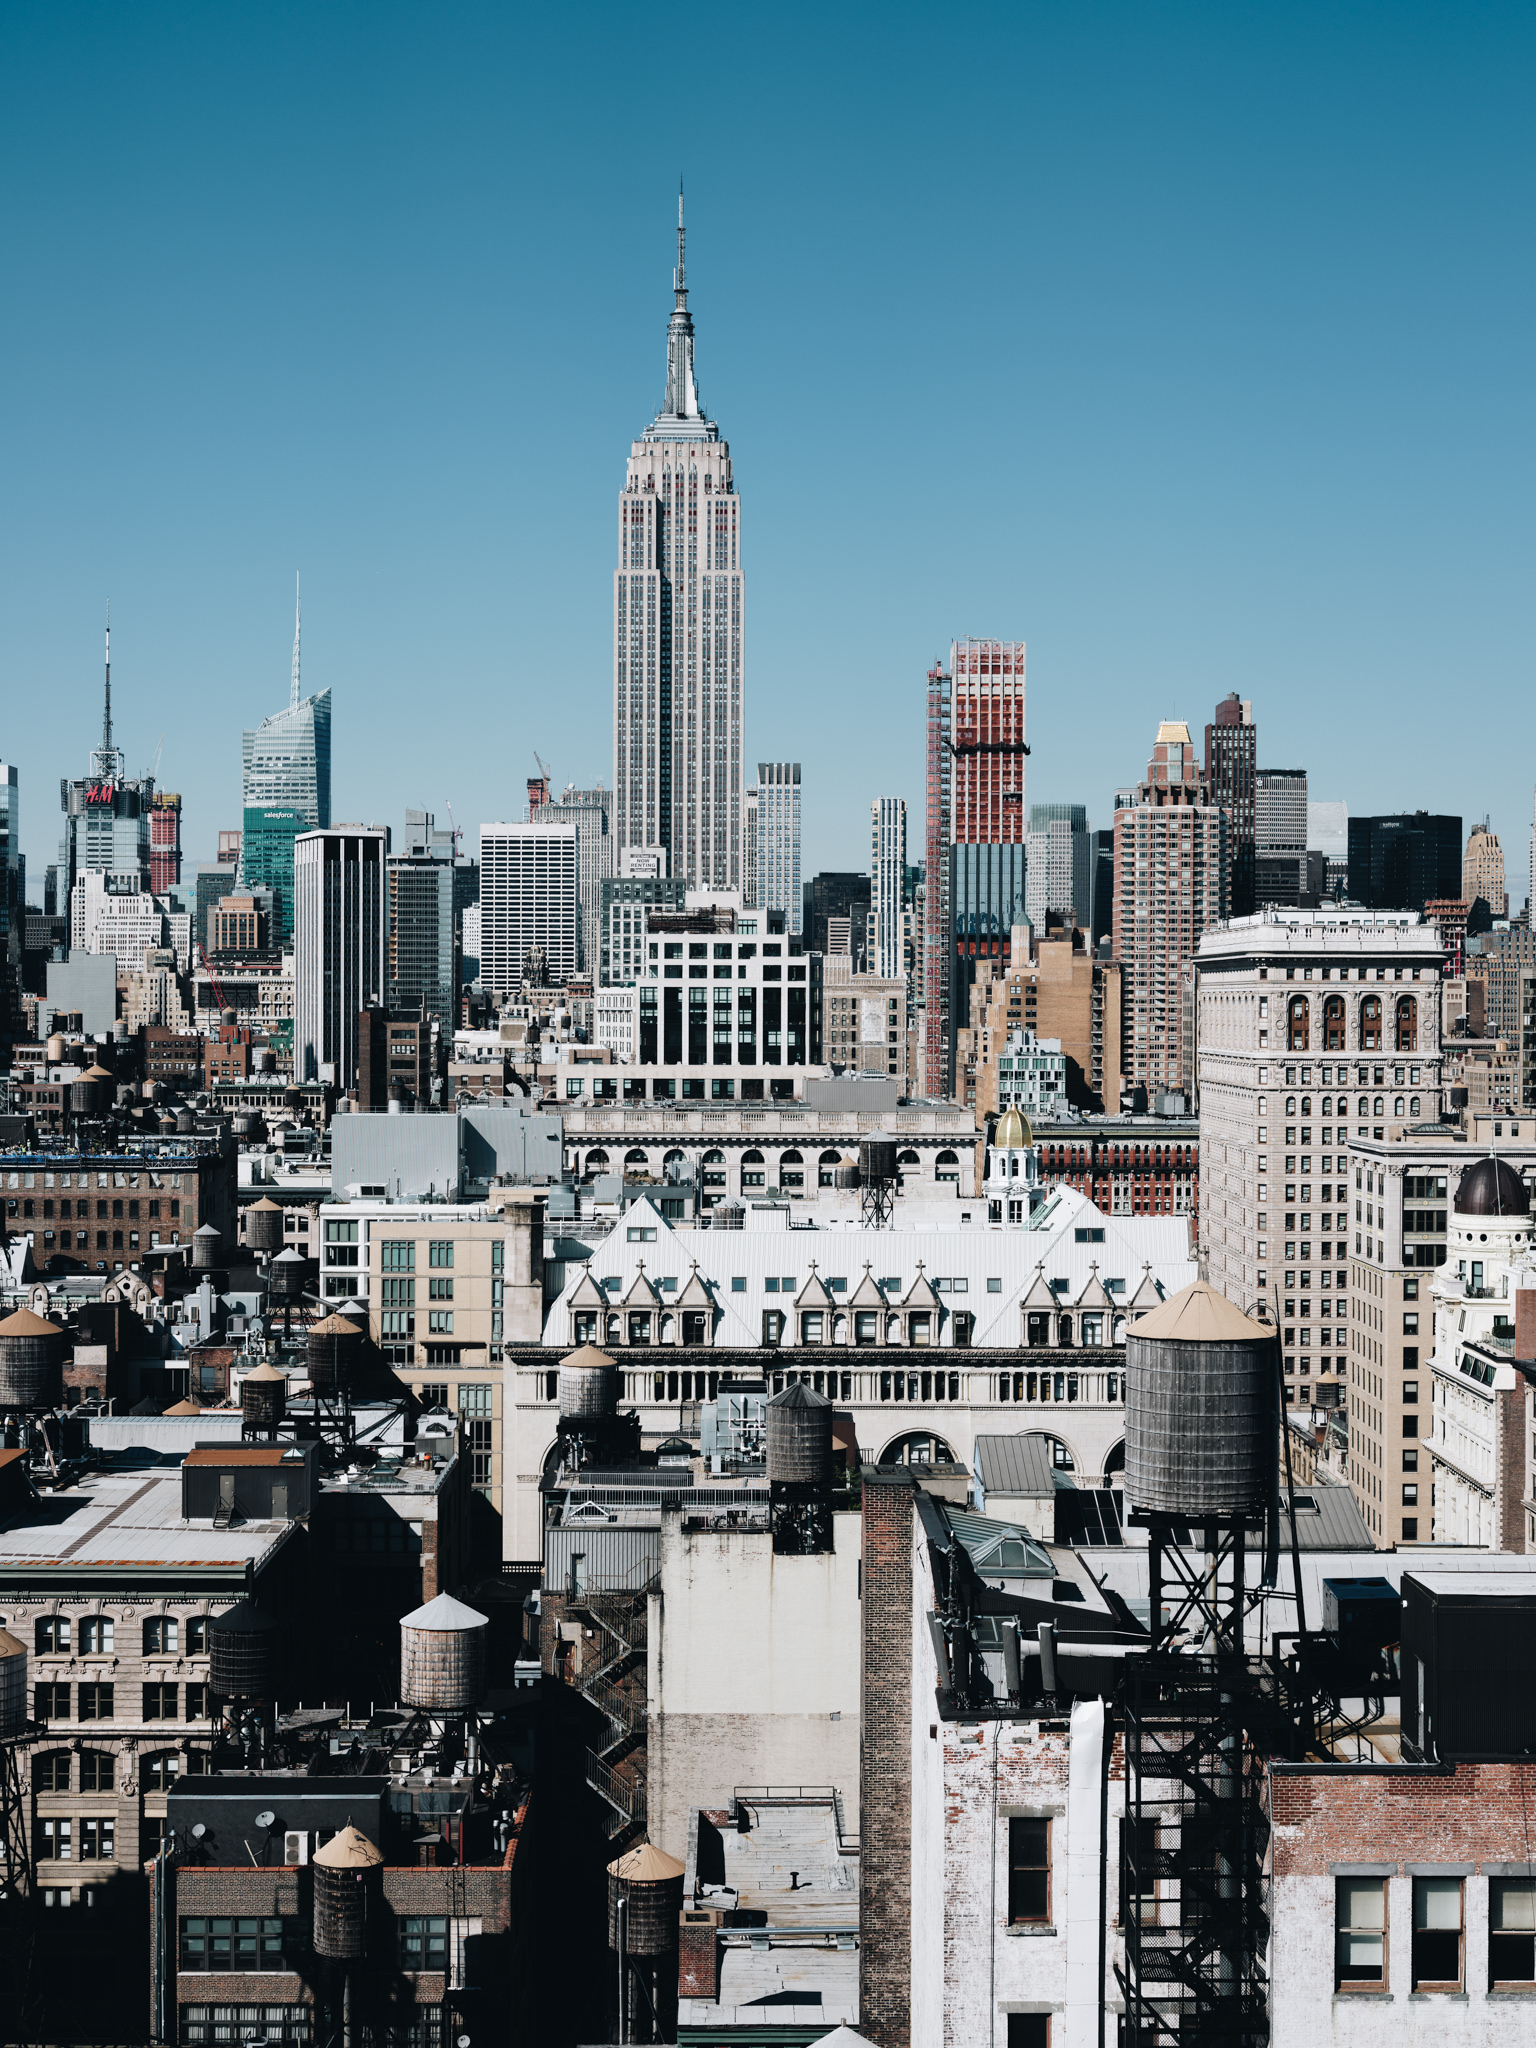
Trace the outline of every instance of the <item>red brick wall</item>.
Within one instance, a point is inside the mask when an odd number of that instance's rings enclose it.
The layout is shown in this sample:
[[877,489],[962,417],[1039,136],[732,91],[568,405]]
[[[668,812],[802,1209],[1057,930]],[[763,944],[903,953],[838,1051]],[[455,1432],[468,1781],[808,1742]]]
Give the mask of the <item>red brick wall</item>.
[[718,1999],[720,1968],[720,1942],[718,1930],[710,1924],[685,1924],[680,1926],[678,1994],[680,1998],[702,1998],[712,2000]]
[[1438,1863],[1524,1860],[1529,1852],[1528,1820],[1536,1813],[1536,1763],[1463,1764],[1431,1771],[1412,1769],[1336,1773],[1272,1766],[1268,1777],[1275,1877],[1326,1876],[1334,1862]]
[[1497,1549],[1522,1554],[1526,1551],[1526,1519],[1522,1504],[1524,1495],[1526,1383],[1520,1376],[1515,1387],[1496,1394],[1497,1500],[1498,1516]]
[[1524,1362],[1536,1362],[1536,1289],[1516,1288],[1515,1293],[1515,1334],[1514,1357]]
[[866,1476],[863,1485],[862,1662],[860,2032],[880,2048],[910,2048],[912,1577],[914,1493],[910,1479]]

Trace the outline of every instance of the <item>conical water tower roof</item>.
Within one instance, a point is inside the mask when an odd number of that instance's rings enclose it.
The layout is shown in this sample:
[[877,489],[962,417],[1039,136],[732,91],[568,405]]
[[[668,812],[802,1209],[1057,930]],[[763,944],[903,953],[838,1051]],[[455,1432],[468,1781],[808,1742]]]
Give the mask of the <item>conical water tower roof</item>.
[[488,1617],[443,1592],[401,1619],[400,1627],[424,1631],[456,1632],[488,1625]]

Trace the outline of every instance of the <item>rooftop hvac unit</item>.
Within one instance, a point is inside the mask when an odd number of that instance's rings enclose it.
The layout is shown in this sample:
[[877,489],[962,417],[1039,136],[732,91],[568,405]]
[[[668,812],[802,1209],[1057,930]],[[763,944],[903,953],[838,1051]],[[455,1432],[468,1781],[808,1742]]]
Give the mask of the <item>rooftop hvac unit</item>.
[[284,1838],[284,1861],[287,1866],[307,1865],[309,1858],[309,1837],[307,1831],[286,1831]]

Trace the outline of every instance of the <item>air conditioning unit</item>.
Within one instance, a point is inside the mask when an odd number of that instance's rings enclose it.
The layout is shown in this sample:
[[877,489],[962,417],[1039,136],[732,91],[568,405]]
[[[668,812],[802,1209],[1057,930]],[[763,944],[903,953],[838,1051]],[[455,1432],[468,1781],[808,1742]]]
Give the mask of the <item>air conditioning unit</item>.
[[307,1831],[286,1831],[284,1838],[284,1863],[289,1866],[307,1865],[309,1858],[309,1836]]

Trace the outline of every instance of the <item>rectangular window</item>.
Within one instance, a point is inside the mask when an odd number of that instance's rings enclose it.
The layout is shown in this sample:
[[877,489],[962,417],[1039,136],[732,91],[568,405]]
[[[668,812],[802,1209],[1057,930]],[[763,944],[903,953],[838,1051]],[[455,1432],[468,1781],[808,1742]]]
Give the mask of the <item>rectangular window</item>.
[[1007,2031],[1007,2048],[1050,2048],[1050,2016],[1044,2013],[1029,2013],[1013,2012],[1006,2015]]
[[429,1298],[433,1300],[453,1300],[453,1282],[452,1277],[432,1277],[429,1281]]
[[145,1720],[176,1719],[178,1687],[174,1684],[146,1683],[143,1688],[143,1716]]
[[413,1272],[415,1268],[415,1241],[401,1240],[383,1240],[380,1247],[381,1269],[386,1272]]
[[454,1241],[430,1241],[429,1262],[433,1268],[451,1268],[454,1263]]
[[184,1917],[180,1923],[180,1968],[184,1971],[282,1971],[282,1922],[279,1917],[252,1917],[244,1918],[222,1918]]
[[71,1647],[71,1620],[64,1616],[47,1616],[38,1619],[35,1625],[35,1644],[38,1654],[67,1653]]
[[1048,1922],[1050,1918],[1050,1820],[1014,1817],[1009,1820],[1009,1866],[1008,1917],[1011,1924]]
[[70,1688],[69,1684],[49,1683],[39,1683],[34,1686],[34,1715],[40,1721],[67,1721],[70,1717]]
[[1413,1883],[1412,1989],[1460,1990],[1462,1978],[1463,1881],[1459,1878],[1414,1878]]
[[115,1853],[114,1846],[115,1820],[107,1817],[85,1817],[81,1823],[80,1860],[113,1860]]
[[99,1616],[83,1617],[80,1623],[80,1649],[83,1654],[110,1654],[114,1645],[114,1623],[111,1618]]
[[448,1920],[446,1916],[406,1916],[399,1922],[399,1965],[407,1972],[433,1971],[446,1973],[448,1966]]
[[1384,1878],[1341,1878],[1336,1881],[1336,1983],[1340,1990],[1384,1989],[1386,1984],[1386,1886]]
[[1536,1985],[1536,1887],[1530,1877],[1489,1880],[1489,1986]]
[[99,1684],[82,1684],[79,1689],[79,1717],[80,1721],[95,1720],[111,1720],[114,1714],[113,1684]]
[[73,1822],[67,1818],[44,1818],[41,1822],[41,1858],[48,1860],[71,1860],[73,1853]]

